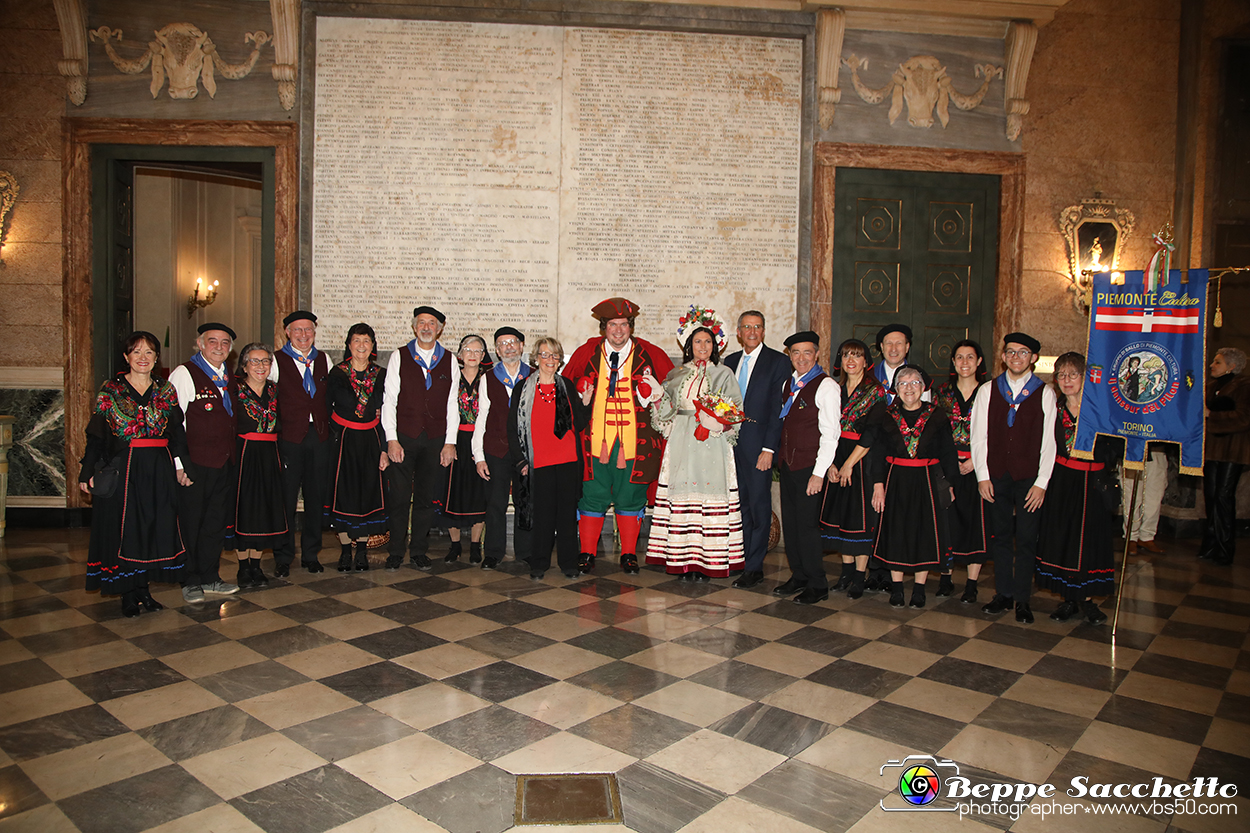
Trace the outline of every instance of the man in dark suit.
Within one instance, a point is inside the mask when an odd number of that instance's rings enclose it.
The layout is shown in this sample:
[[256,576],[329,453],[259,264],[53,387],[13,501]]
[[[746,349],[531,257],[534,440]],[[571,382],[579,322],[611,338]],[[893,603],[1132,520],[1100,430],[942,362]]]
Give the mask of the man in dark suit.
[[734,450],[742,517],[745,555],[744,572],[734,583],[734,587],[749,588],[763,580],[763,561],[767,551],[772,518],[771,497],[773,454],[780,441],[782,422],[779,415],[782,402],[782,389],[792,367],[786,355],[764,345],[765,317],[760,311],[750,310],[739,315],[736,336],[744,349],[725,357],[725,365],[736,373],[742,393],[745,413],[751,421],[741,424],[737,446]]

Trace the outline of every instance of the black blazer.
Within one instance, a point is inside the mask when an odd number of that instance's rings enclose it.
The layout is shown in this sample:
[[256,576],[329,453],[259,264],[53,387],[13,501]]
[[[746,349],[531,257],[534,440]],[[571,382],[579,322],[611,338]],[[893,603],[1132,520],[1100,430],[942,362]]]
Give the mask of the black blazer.
[[[781,440],[782,424],[780,413],[783,400],[783,386],[792,371],[791,363],[786,355],[763,344],[756,357],[744,403],[744,411],[751,422],[746,422],[741,425],[735,452],[753,461],[765,447],[777,451]],[[739,350],[724,358],[724,364],[736,374],[744,352]]]

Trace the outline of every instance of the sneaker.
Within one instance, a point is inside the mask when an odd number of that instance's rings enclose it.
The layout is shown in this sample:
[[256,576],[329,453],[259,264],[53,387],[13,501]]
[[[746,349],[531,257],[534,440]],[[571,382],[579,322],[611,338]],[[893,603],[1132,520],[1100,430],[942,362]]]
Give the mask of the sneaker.
[[238,593],[240,588],[236,585],[227,583],[219,579],[207,584],[202,585],[202,590],[205,595],[212,595],[219,596],[232,595]]
[[205,596],[204,591],[201,585],[187,585],[182,588],[182,594],[185,602],[190,603],[202,602],[205,601]]

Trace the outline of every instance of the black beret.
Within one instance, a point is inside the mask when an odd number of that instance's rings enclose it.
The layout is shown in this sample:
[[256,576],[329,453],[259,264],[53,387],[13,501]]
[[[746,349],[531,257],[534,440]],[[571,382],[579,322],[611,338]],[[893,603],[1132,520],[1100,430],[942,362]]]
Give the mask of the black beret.
[[1004,347],[1009,343],[1017,343],[1029,348],[1030,352],[1036,354],[1040,353],[1040,342],[1033,337],[1021,332],[1015,332],[1005,335],[1003,341]]
[[420,315],[427,314],[436,318],[440,324],[445,324],[446,318],[445,314],[430,306],[425,305],[414,308],[413,312],[413,317],[415,318]]
[[286,316],[283,320],[284,328],[290,326],[294,321],[303,320],[310,320],[315,324],[318,320],[316,315],[306,310],[297,310]]
[[228,334],[232,341],[237,339],[236,333],[229,327],[219,322],[209,322],[199,326],[196,331],[201,335],[206,332],[215,330],[224,332]]
[[784,346],[788,348],[798,343],[810,342],[819,347],[820,343],[820,337],[816,332],[808,330],[809,331],[799,331],[788,337],[784,342]]
[[910,345],[913,339],[912,330],[907,325],[899,323],[893,323],[882,327],[878,332],[876,338],[876,345],[879,350],[885,336],[893,332],[899,332],[903,334]]
[[494,334],[494,341],[506,335],[511,335],[517,338],[517,340],[523,343],[525,342],[525,337],[523,333],[513,327],[505,326],[496,330]]

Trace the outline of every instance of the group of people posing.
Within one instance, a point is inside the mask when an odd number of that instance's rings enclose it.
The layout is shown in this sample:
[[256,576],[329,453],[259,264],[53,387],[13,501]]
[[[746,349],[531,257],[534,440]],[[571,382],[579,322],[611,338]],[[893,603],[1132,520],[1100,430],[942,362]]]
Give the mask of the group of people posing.
[[[819,365],[820,337],[808,330],[787,337],[784,354],[765,345],[765,315],[752,309],[739,315],[735,332],[741,349],[727,355],[728,327],[714,311],[692,307],[676,328],[683,363],[675,368],[663,349],[632,334],[640,308],[626,298],[609,298],[591,309],[601,331],[566,357],[557,338],[540,338],[524,364],[525,335],[509,326],[494,332],[494,362],[482,335],[466,335],[454,355],[439,343],[446,316],[429,305],[413,310],[413,339],[378,366],[376,336],[367,323],[350,327],[339,363],[316,347],[316,315],[298,310],[284,319],[287,343],[276,352],[260,342],[243,346],[235,369],[225,367],[236,333],[220,322],[200,326],[196,356],[159,378],[160,343],[148,332],[135,332],[123,345],[129,371],[104,383],[89,425],[80,486],[95,495],[87,587],[121,595],[125,615],[161,608],[148,589],[151,581],[179,581],[188,603],[268,583],[259,556],[272,548],[276,576],[287,576],[296,559],[295,515],[302,494],[301,566],[318,573],[323,527],[339,533],[339,571],[369,570],[368,538],[390,532],[386,569],[431,569],[428,532],[440,523],[452,539],[445,561],[459,560],[467,531],[469,561],[493,570],[505,556],[507,504],[514,503],[514,549],[536,580],[555,564],[570,579],[593,571],[607,512],[613,511],[622,572],[638,573],[641,559],[689,582],[736,576],[735,587],[760,584],[771,525],[771,483],[778,472],[789,578],[772,592],[812,605],[838,589],[857,599],[867,590],[889,590],[891,605],[904,605],[904,575],[914,575],[910,606],[924,607],[927,575],[939,572],[938,596],[953,594],[952,563],[968,568],[962,601],[976,603],[980,565],[993,556],[997,594],[982,610],[1031,622],[1030,595],[1034,582],[1064,598],[1053,618],[1106,619],[1092,599],[1111,591],[1116,443],[1100,437],[1093,462],[1070,457],[1084,376],[1084,358],[1072,352],[1058,358],[1053,389],[1031,373],[1040,345],[1022,332],[1004,338],[1004,373],[986,384],[987,357],[972,340],[954,345],[949,379],[934,387],[925,371],[907,363],[912,332],[903,324],[887,326],[877,333],[878,363],[866,342],[848,338],[833,353],[832,377]],[[237,585],[222,580],[219,557],[226,547],[239,552]],[[826,551],[840,552],[843,571],[831,589],[823,563]],[[638,546],[647,504],[655,506],[645,553]]]

